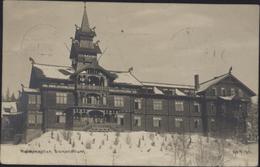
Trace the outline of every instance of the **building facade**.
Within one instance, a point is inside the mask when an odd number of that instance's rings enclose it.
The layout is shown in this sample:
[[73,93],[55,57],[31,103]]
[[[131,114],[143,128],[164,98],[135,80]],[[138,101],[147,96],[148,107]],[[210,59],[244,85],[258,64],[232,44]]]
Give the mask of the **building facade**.
[[96,35],[95,28],[90,27],[85,7],[83,15],[81,26],[76,26],[75,35],[72,41],[70,57],[71,61],[71,66],[62,66],[37,63],[31,58],[32,66],[29,87],[23,87],[20,95],[19,106],[19,110],[24,113],[24,128],[26,132],[32,136],[38,135],[49,129],[95,130],[107,129],[114,130],[121,130],[138,131],[136,130],[167,132],[189,132],[217,134],[221,134],[233,132],[246,132],[246,125],[247,115],[251,101],[251,97],[256,94],[232,74],[232,68],[225,74],[216,77],[203,83],[199,83],[199,75],[194,75],[194,85],[184,85],[148,82],[142,82],[133,75],[132,68],[126,71],[113,71],[105,69],[99,65],[97,55],[102,53],[97,42],[93,42]]

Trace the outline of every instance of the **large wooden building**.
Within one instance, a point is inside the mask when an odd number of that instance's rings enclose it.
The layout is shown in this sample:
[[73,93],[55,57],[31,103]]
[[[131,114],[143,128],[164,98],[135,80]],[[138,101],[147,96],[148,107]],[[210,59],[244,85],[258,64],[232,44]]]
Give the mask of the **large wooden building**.
[[246,132],[247,113],[249,109],[252,97],[256,94],[232,74],[231,68],[226,74],[221,75],[202,83],[199,83],[199,75],[194,75],[194,85],[185,85],[143,82],[136,78],[133,74],[131,68],[126,71],[113,71],[105,69],[98,64],[97,55],[101,53],[98,42],[93,42],[93,38],[96,36],[95,29],[90,27],[85,7],[81,26],[76,26],[75,36],[72,40],[71,53],[70,52],[71,66],[62,66],[36,63],[32,60],[32,66],[29,87],[23,87],[20,98],[19,106],[19,110],[24,113],[24,128],[27,135],[32,137],[49,129],[101,130],[126,130],[133,131],[138,130],[168,132],[186,132],[217,133],[221,134],[233,132]]

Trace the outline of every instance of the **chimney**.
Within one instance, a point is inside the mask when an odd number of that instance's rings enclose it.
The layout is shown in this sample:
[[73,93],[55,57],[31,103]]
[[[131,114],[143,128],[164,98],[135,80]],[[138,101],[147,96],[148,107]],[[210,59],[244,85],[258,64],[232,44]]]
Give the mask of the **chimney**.
[[199,75],[197,74],[195,75],[194,76],[194,83],[195,85],[194,84],[195,88],[196,92],[199,88]]

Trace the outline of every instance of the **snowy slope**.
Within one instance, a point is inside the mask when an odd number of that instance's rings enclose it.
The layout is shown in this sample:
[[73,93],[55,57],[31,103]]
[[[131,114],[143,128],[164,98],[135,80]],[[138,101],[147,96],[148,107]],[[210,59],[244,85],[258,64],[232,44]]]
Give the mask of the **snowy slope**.
[[[27,144],[15,145],[1,145],[1,163],[36,164],[68,164],[73,165],[77,164],[82,165],[86,164],[91,165],[145,165],[149,166],[154,165],[160,166],[179,165],[216,165],[220,163],[224,163],[224,165],[240,166],[251,165],[255,166],[257,163],[258,152],[257,151],[257,144],[246,146],[230,140],[220,141],[210,137],[207,143],[207,138],[196,135],[191,135],[191,141],[189,135],[165,134],[160,134],[148,132],[123,132],[119,133],[113,132],[85,132],[73,131],[69,132],[60,130],[58,131],[48,132]],[[37,152],[31,153],[34,151],[39,151]]]

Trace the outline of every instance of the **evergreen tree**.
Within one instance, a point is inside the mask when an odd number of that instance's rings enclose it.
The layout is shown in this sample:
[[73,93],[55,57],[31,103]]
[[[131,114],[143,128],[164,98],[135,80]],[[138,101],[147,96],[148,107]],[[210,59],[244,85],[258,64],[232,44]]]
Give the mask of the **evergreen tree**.
[[10,91],[8,87],[7,89],[5,99],[5,101],[10,101]]
[[16,98],[13,92],[10,98],[11,101],[16,101]]

